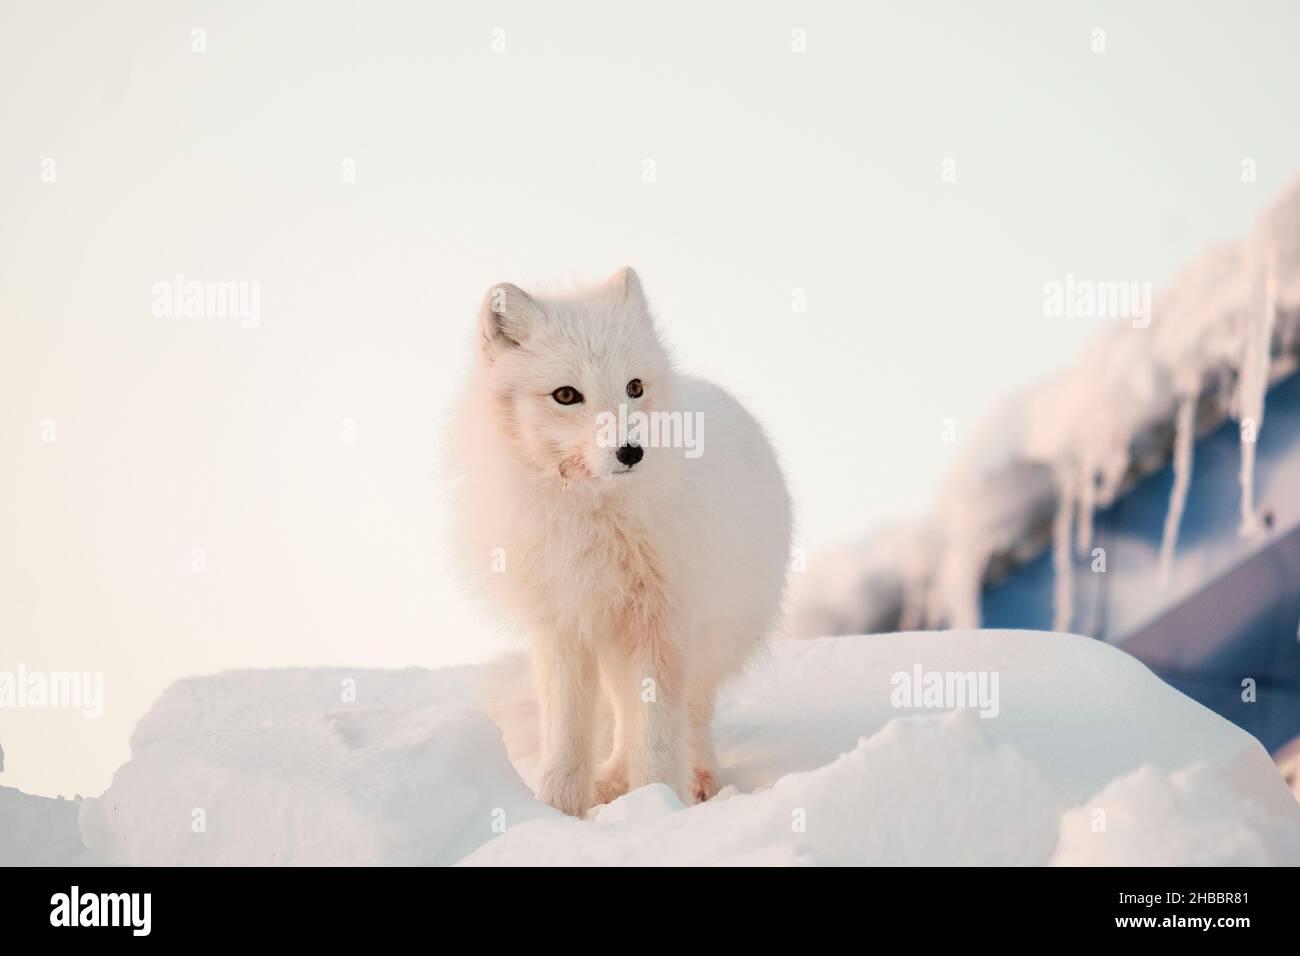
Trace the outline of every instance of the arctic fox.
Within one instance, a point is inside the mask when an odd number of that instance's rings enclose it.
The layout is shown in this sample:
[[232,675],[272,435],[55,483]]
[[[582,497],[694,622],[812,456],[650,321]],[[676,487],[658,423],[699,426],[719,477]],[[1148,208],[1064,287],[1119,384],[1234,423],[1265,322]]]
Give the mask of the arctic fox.
[[459,431],[465,494],[461,517],[471,557],[491,598],[530,636],[540,738],[537,794],[553,807],[575,816],[648,783],[667,783],[687,803],[712,797],[722,785],[710,731],[718,683],[736,673],[778,621],[790,545],[791,504],[776,457],[761,427],[737,401],[714,384],[678,373],[659,338],[637,274],[627,267],[602,284],[568,293],[533,297],[510,283],[490,288],[480,311],[481,347],[464,404]]

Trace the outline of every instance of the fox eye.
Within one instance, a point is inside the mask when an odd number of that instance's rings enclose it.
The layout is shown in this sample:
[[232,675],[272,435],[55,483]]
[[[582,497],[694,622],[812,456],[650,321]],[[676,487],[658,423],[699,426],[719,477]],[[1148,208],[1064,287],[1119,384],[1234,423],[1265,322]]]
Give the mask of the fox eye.
[[571,386],[562,386],[551,393],[551,397],[559,404],[565,406],[576,404],[583,401],[583,397],[581,393]]
[[629,397],[634,398],[638,398],[643,395],[644,390],[640,379],[633,379],[626,385],[626,392]]

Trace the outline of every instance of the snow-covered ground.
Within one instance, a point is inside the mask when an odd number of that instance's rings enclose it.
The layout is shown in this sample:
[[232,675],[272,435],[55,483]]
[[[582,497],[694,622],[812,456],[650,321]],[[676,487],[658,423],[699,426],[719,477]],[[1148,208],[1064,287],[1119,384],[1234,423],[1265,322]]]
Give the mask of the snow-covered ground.
[[[1263,748],[1249,735],[1168,687],[1134,659],[1100,642],[1071,635],[1016,631],[952,631],[774,643],[721,701],[716,728],[727,788],[711,803],[686,808],[664,787],[647,787],[575,821],[536,801],[525,782],[531,768],[511,766],[496,727],[478,706],[482,673],[478,668],[388,671],[321,669],[233,672],[177,682],[162,696],[132,735],[132,755],[103,796],[78,802],[43,800],[0,788],[0,863],[221,864],[1160,864],[1300,864],[1300,809]],[[957,699],[902,699],[901,674],[913,675],[971,673],[984,689],[983,707],[955,707]]]

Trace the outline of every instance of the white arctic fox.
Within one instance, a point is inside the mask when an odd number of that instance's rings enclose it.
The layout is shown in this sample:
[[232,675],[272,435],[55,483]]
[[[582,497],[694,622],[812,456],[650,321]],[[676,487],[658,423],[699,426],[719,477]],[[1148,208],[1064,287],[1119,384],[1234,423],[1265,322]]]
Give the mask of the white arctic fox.
[[737,671],[777,622],[790,544],[790,502],[775,455],[760,426],[735,399],[713,384],[677,373],[659,338],[637,274],[627,267],[599,286],[561,295],[532,297],[510,283],[490,288],[481,310],[481,350],[459,422],[464,490],[462,521],[472,559],[492,597],[531,637],[541,748],[537,793],[546,803],[574,816],[647,783],[668,783],[685,802],[708,799],[721,787],[711,734],[716,688]]

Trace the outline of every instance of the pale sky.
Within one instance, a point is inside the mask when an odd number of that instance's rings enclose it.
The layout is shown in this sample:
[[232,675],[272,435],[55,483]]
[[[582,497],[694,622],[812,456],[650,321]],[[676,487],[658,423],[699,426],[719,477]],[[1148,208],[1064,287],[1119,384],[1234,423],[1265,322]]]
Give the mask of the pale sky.
[[[449,502],[437,475],[447,412],[462,385],[477,305],[489,284],[602,276],[635,265],[682,367],[714,378],[744,399],[767,426],[787,468],[804,548],[815,549],[928,507],[956,446],[940,440],[944,417],[965,437],[1002,395],[1068,364],[1094,324],[1043,317],[1043,284],[1065,277],[1164,282],[1210,242],[1237,236],[1300,166],[1295,3],[1003,4],[744,3],[566,4],[563,17],[524,3],[70,3],[0,0],[0,513],[0,668],[104,673],[103,718],[56,710],[0,710],[1,784],[43,794],[100,793],[126,756],[132,726],[171,680],[231,668],[326,664],[362,667],[434,666],[487,659],[503,642],[461,597],[450,569],[463,563],[446,536]],[[155,316],[153,287],[179,273],[189,280],[258,283],[260,322]]]

